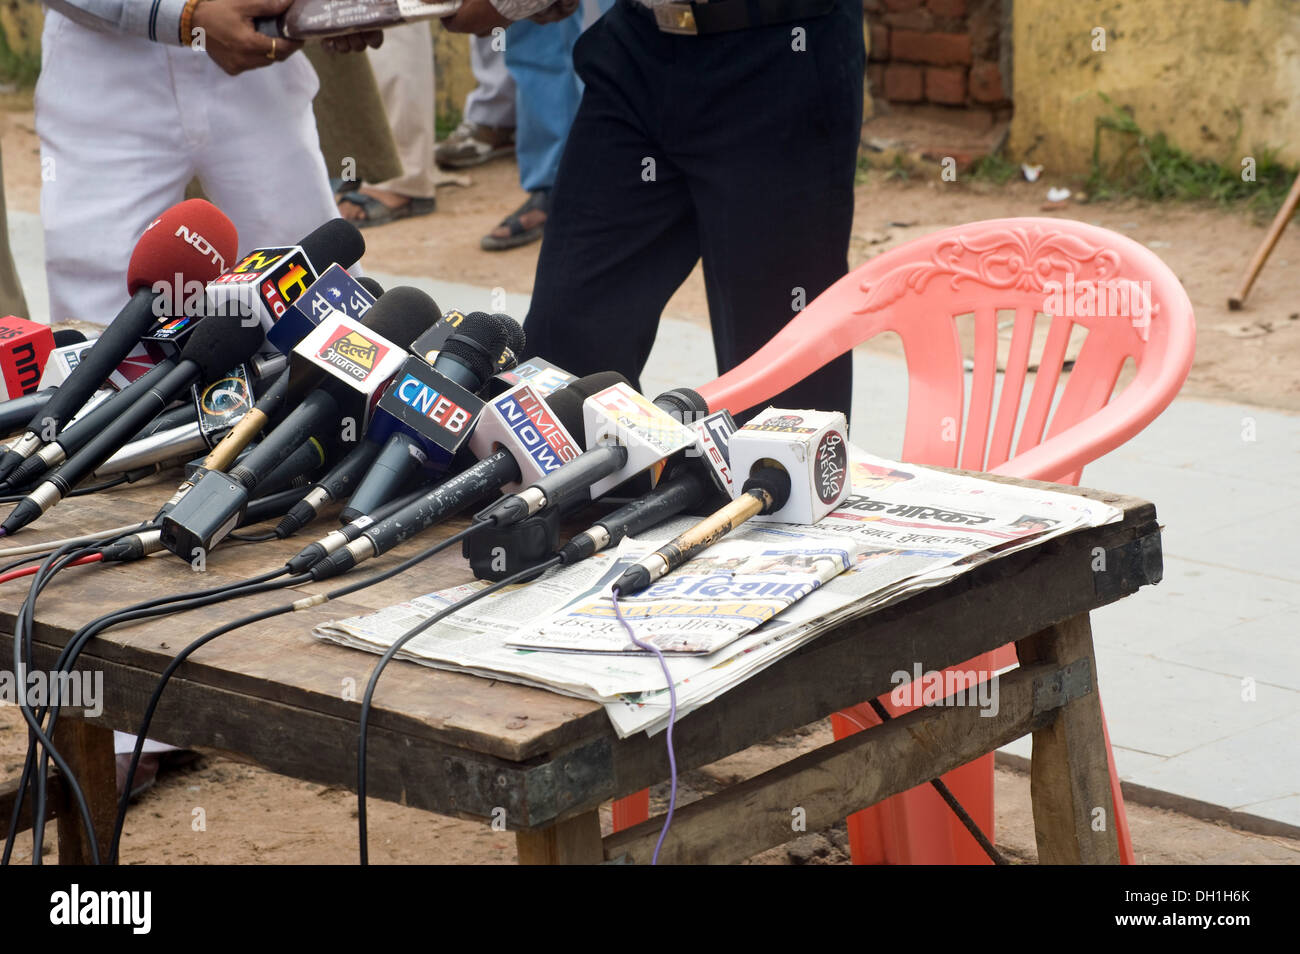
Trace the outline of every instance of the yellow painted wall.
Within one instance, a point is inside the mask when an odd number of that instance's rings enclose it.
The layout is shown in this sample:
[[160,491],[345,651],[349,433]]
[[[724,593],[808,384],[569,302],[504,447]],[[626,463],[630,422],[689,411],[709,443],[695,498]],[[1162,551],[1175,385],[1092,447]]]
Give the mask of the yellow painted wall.
[[[1008,145],[1012,158],[1044,164],[1049,171],[1083,174],[1089,170],[1096,116],[1109,109],[1096,94],[1103,91],[1119,106],[1132,107],[1137,124],[1148,133],[1163,132],[1176,145],[1198,157],[1213,159],[1233,167],[1261,146],[1274,148],[1285,163],[1300,163],[1300,3],[1287,0],[1013,0],[1014,112]],[[1093,51],[1093,29],[1105,29],[1105,52]]]

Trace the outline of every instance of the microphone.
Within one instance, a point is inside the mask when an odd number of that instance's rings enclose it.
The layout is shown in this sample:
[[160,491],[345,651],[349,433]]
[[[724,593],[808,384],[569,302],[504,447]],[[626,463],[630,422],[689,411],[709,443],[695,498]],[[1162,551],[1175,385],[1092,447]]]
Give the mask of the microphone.
[[51,397],[28,423],[25,434],[0,458],[0,480],[9,475],[19,464],[56,435],[67,419],[75,413],[169,308],[171,280],[182,286],[186,280],[205,282],[219,274],[238,249],[235,226],[216,207],[201,199],[190,199],[173,206],[149,224],[133,251],[127,273],[127,288],[130,299]]
[[[702,506],[711,496],[729,500],[735,493],[729,454],[729,437],[737,428],[729,412],[724,409],[694,422],[691,426],[696,434],[696,444],[653,490],[633,500],[597,521],[587,530],[573,536],[559,552],[561,565],[571,565],[619,543],[627,536],[640,533],[678,514]],[[703,403],[701,399],[689,402],[696,406]]]
[[268,334],[288,309],[330,265],[352,266],[365,252],[365,241],[359,230],[345,219],[334,217],[303,237],[296,246],[259,248],[248,253],[232,268],[214,277],[204,291],[207,314],[212,316],[237,317],[248,321],[257,320]]
[[[161,519],[173,509],[206,472],[229,470],[244,450],[263,429],[282,406],[298,402],[326,379],[327,374],[317,366],[307,364],[300,358],[275,379],[249,412],[231,428],[203,462],[197,474],[182,483],[160,510],[157,519]],[[402,306],[420,308],[422,292],[413,301],[406,290],[398,290],[397,300],[380,309],[370,308],[360,322],[383,338],[396,341],[408,333]]]
[[[402,362],[406,347],[437,313],[430,299],[416,289],[400,288],[389,291],[366,313],[364,325],[336,312],[330,316],[297,345],[291,358],[285,404],[297,404],[271,433],[227,474],[213,470],[203,474],[162,519],[162,541],[166,548],[188,560],[196,549],[209,550],[226,535],[249,498],[249,491],[302,443],[347,418],[364,418],[372,397]],[[392,335],[391,339],[376,332],[382,329]]]
[[683,388],[660,396],[652,403],[638,393],[619,375],[615,382],[588,397],[583,406],[587,451],[515,494],[502,498],[478,516],[482,519],[492,519],[499,527],[516,523],[549,506],[560,506],[582,492],[592,499],[649,468],[655,468],[651,478],[657,481],[666,458],[695,445],[695,432],[678,421],[684,413],[707,410],[698,394]]
[[846,419],[842,412],[792,411],[767,408],[730,436],[731,463],[736,473],[747,475],[736,497],[731,502],[626,569],[613,586],[620,596],[637,594],[749,519],[813,525],[837,507],[849,493]]
[[385,443],[341,515],[347,523],[394,497],[421,468],[444,471],[469,436],[484,405],[475,393],[487,383],[509,338],[501,320],[478,311],[466,316],[455,334],[448,338],[432,365],[411,354],[381,396],[371,429],[372,439]]
[[177,359],[167,359],[159,365],[167,369],[162,378],[47,478],[39,487],[20,502],[0,526],[0,534],[11,534],[43,514],[107,459],[147,422],[196,381],[210,379],[224,372],[226,368],[250,358],[264,340],[260,327],[227,320],[203,321]]
[[[482,446],[490,451],[482,460],[383,518],[350,524],[361,532],[309,566],[314,579],[321,580],[350,570],[357,564],[385,552],[410,537],[491,494],[498,493],[502,485],[518,485],[523,473],[550,473],[579,456],[580,448],[569,435],[581,427],[583,399],[621,377],[609,371],[582,379],[542,400],[527,384],[493,401],[474,430]],[[330,547],[324,540],[305,549],[290,564],[299,573],[307,559]]]

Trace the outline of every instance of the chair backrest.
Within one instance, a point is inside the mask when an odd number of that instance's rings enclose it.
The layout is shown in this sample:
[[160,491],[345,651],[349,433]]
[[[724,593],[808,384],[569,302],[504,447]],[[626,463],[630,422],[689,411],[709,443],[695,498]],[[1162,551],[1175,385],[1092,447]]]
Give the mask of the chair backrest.
[[[1105,454],[1137,434],[1168,405],[1185,380],[1194,356],[1195,330],[1191,303],[1177,278],[1153,252],[1125,236],[1077,221],[1040,218],[1014,218],[974,222],[910,241],[858,267],[821,294],[753,357],[699,390],[711,406],[739,411],[762,403],[852,347],[881,332],[896,332],[902,341],[910,377],[903,460],[916,463],[981,470],[1027,478],[1077,483],[1084,464]],[[997,387],[998,313],[1015,317],[1001,388]],[[973,368],[967,401],[965,363],[957,322],[973,315]],[[1087,335],[1057,401],[1070,336],[1078,325]],[[1029,388],[1031,346],[1036,321],[1048,322],[1045,343]],[[1135,377],[1112,399],[1121,369],[1130,357],[1137,364]]]

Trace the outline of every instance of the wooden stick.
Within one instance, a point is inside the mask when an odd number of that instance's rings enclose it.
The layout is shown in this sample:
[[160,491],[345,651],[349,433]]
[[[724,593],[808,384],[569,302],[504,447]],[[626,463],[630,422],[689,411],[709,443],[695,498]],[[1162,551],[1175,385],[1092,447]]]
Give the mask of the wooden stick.
[[1236,293],[1227,300],[1230,310],[1240,310],[1251,288],[1280,237],[1300,203],[1300,175],[1298,175],[1285,201],[1271,224],[1268,232],[1249,263]]

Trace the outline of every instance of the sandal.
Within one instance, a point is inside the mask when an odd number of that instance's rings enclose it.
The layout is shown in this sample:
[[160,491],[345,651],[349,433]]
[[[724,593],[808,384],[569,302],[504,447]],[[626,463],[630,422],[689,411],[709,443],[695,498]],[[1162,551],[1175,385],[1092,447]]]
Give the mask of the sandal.
[[493,251],[511,249],[528,244],[542,237],[545,221],[531,228],[525,228],[521,220],[523,215],[532,211],[539,211],[546,215],[550,215],[550,189],[540,189],[531,193],[527,201],[503,220],[497,228],[506,227],[509,231],[509,236],[499,237],[490,234],[481,239],[481,246],[484,250]]
[[337,201],[351,203],[360,207],[364,213],[364,218],[351,220],[352,224],[361,229],[384,224],[411,217],[429,214],[436,210],[436,198],[409,198],[404,205],[394,208],[360,191],[342,194]]

